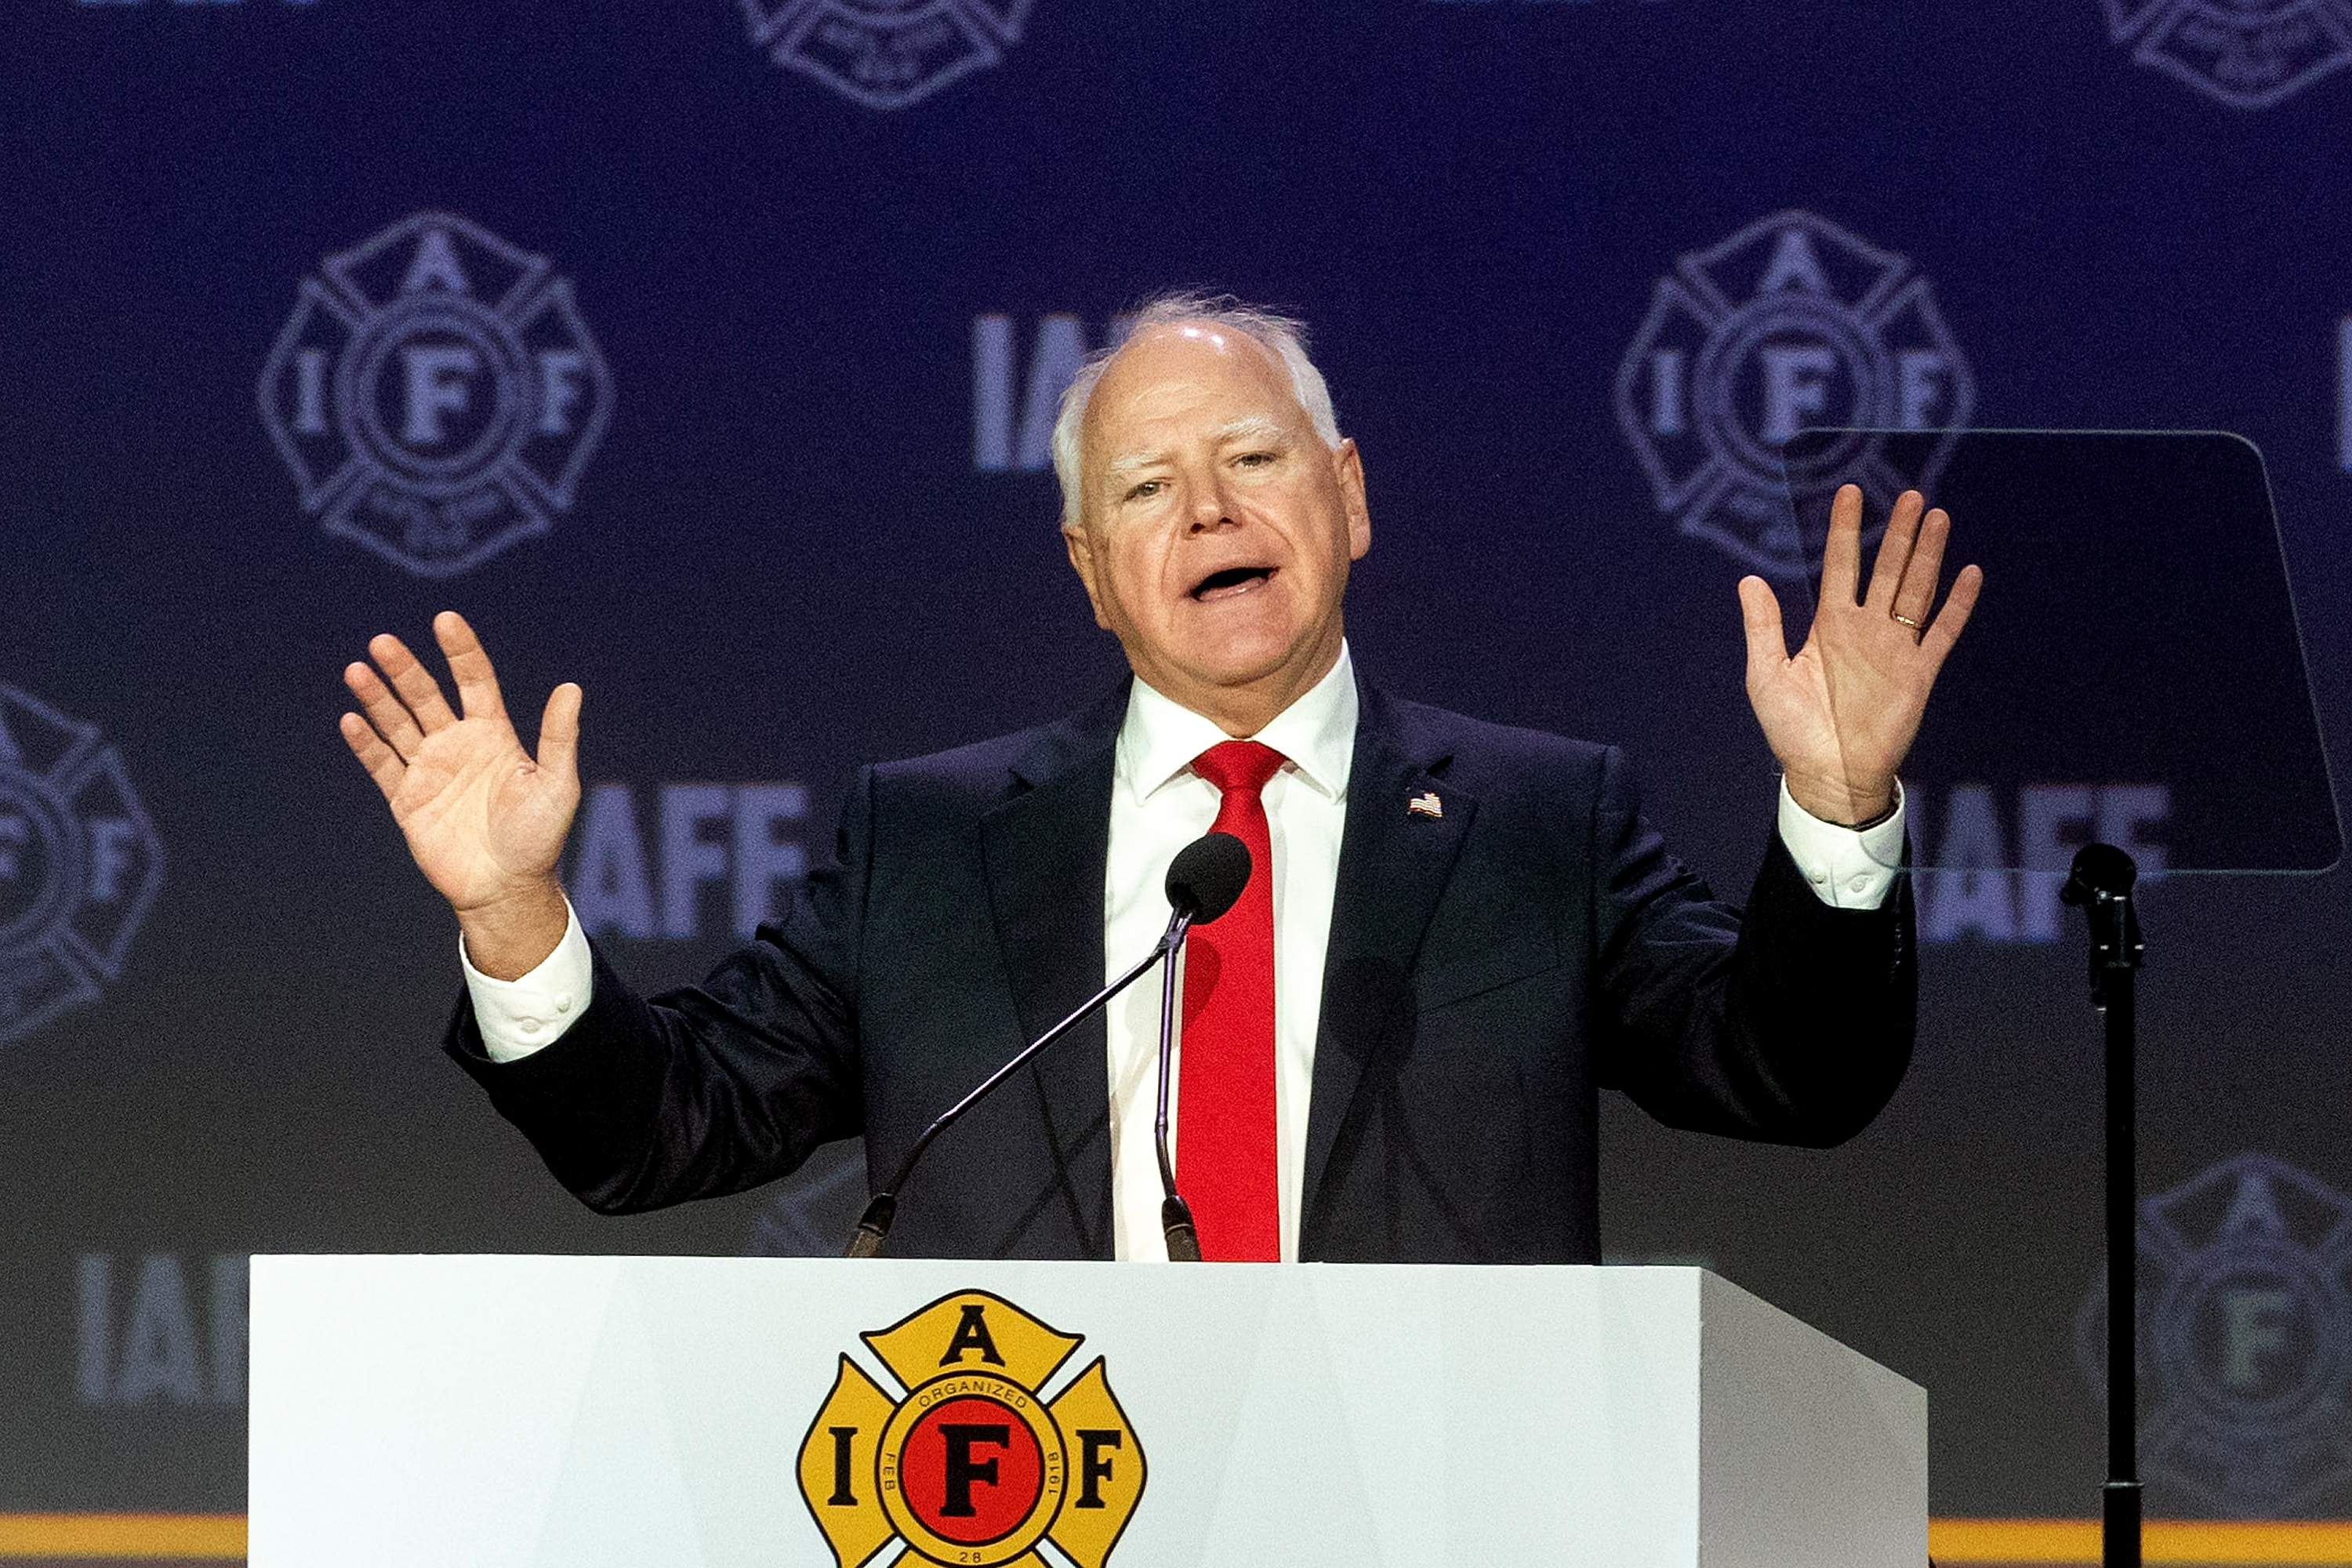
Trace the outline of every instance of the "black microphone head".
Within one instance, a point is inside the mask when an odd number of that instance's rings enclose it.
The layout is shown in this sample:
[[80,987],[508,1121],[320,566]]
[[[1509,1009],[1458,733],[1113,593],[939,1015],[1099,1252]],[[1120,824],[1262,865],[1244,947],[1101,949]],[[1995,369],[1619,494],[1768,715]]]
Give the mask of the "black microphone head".
[[2092,843],[2082,847],[2073,858],[2068,882],[2061,890],[2062,900],[2071,906],[2080,906],[2099,896],[2122,897],[2133,891],[2137,874],[2136,863],[2126,852],[2106,843]]
[[1213,831],[1186,847],[1172,860],[1164,882],[1169,901],[1175,909],[1192,913],[1193,924],[1206,924],[1218,919],[1236,902],[1248,881],[1253,866],[1249,847],[1234,835]]

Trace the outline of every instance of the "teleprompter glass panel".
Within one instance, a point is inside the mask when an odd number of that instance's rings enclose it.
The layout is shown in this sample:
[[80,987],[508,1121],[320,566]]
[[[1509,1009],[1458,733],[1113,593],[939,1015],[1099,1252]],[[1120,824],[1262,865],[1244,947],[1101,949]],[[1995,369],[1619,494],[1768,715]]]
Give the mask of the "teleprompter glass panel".
[[[1794,524],[1809,551],[1816,598],[1830,504],[1821,477],[1830,469],[1908,478],[1953,519],[1937,604],[1963,564],[1980,564],[1987,582],[1971,620],[1944,668],[1903,774],[1915,868],[2062,873],[2080,844],[2100,838],[2131,850],[2146,871],[2324,871],[2341,855],[2340,829],[2262,457],[2243,437],[2217,432],[1888,431],[1840,429],[1802,432],[1785,447]],[[1864,587],[1895,486],[1866,478]]]

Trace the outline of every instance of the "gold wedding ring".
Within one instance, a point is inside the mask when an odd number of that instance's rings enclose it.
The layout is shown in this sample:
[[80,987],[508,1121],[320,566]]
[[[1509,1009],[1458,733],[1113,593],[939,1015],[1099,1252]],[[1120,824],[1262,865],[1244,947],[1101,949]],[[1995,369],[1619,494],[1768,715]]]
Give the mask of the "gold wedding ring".
[[1920,623],[1898,613],[1890,611],[1891,619],[1916,631],[1919,631],[1923,629]]

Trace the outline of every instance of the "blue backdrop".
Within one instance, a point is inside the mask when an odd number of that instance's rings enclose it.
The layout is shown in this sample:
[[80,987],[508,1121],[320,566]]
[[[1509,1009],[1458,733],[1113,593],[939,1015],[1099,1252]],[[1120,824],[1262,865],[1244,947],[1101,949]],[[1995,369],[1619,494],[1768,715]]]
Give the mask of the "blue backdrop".
[[[1174,283],[1222,288],[1304,314],[1370,476],[1376,542],[1350,593],[1359,665],[1402,695],[1626,745],[1675,843],[1727,889],[1744,889],[1768,833],[1775,775],[1742,700],[1738,576],[1801,567],[1756,494],[1773,441],[1805,422],[2234,429],[2265,454],[2325,724],[2347,723],[2352,350],[2352,5],[2344,0],[696,0],[600,8],[376,0],[26,0],[0,67],[0,1113],[2,1509],[242,1509],[242,1254],[283,1249],[733,1251],[833,1246],[859,1194],[854,1151],[835,1151],[791,1187],[626,1221],[579,1210],[435,1049],[456,990],[454,931],[334,731],[341,666],[383,628],[418,641],[441,606],[472,616],[523,712],[566,678],[588,693],[573,889],[625,972],[647,986],[689,979],[825,845],[851,770],[1042,720],[1100,691],[1120,668],[1063,561],[1035,412],[1138,296]],[[2073,934],[2026,885],[1993,879],[1929,918],[1920,1053],[1905,1091],[1868,1135],[1826,1154],[1710,1142],[1606,1107],[1605,1231],[1612,1258],[1701,1259],[1930,1388],[1937,1512],[2085,1514],[2098,1472],[2096,1037]],[[2339,874],[2156,887],[2144,1017],[2147,1225],[2147,1457],[2159,1514],[2309,1515],[2352,1510],[2352,1161],[2341,1131],[2352,1079],[2339,1014],[2352,898]],[[1960,792],[1923,791],[1928,831],[1964,821],[1995,861],[2121,821],[2159,844],[2163,824],[2099,779]],[[1969,669],[1989,689],[2057,678],[1988,648]]]

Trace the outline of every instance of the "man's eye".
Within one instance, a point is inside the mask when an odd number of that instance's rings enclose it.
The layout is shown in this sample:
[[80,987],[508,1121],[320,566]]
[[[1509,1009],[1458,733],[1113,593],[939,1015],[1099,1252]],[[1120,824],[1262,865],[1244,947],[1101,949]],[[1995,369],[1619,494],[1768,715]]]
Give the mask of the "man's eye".
[[1243,454],[1235,459],[1240,466],[1248,467],[1262,467],[1276,461],[1277,454],[1268,451],[1256,451]]
[[1143,480],[1132,488],[1124,498],[1129,500],[1148,499],[1159,493],[1164,487],[1164,480]]

